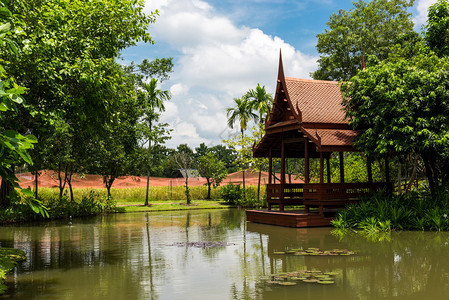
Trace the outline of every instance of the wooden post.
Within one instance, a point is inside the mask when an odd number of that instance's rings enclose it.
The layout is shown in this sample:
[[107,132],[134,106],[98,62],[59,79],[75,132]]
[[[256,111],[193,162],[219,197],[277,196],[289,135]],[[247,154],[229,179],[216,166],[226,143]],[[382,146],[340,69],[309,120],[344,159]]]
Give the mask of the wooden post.
[[269,151],[269,169],[268,171],[269,175],[268,180],[268,184],[271,184],[272,182],[272,148],[270,148]]
[[345,182],[344,177],[344,159],[343,152],[339,152],[340,168],[340,182],[343,183]]
[[327,175],[327,183],[331,183],[331,179],[330,164],[330,154],[329,152],[329,156],[326,157],[326,161]]
[[272,149],[270,146],[269,151],[269,167],[268,171],[269,175],[268,180],[268,185],[266,189],[267,197],[267,202],[268,210],[271,210],[271,204],[270,199],[271,201],[271,195],[269,195],[269,194],[271,187],[269,186],[272,182]]
[[284,198],[284,194],[285,176],[285,149],[284,140],[282,137],[281,148],[281,176],[280,181],[281,179],[281,185],[280,190],[281,188],[280,199],[279,210],[282,211],[284,210],[284,206],[283,202]]
[[320,152],[320,183],[323,184],[324,182],[324,159],[323,152]]
[[306,137],[305,144],[304,154],[305,153],[304,161],[305,159],[304,163],[305,169],[304,171],[305,183],[309,183],[309,164],[308,147],[308,142]]

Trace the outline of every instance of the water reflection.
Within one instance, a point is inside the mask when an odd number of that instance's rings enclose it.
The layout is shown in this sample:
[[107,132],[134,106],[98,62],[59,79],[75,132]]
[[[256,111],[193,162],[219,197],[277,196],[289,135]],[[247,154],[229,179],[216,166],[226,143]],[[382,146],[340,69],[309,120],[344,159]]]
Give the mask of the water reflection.
[[[424,299],[432,297],[436,299],[446,299],[449,291],[449,233],[421,232],[394,232],[387,238],[383,237],[379,240],[372,237],[366,237],[356,234],[348,234],[338,237],[329,233],[329,229],[280,229],[275,227],[256,224],[248,224],[248,230],[266,235],[268,239],[268,253],[271,273],[288,272],[296,270],[311,270],[332,271],[337,273],[336,284],[329,286],[305,285],[301,283],[294,287],[285,287],[269,288],[265,285],[261,284],[263,291],[263,299],[274,299],[282,289],[285,299],[299,294],[306,299]],[[326,250],[337,248],[344,248],[358,251],[356,256],[341,257],[327,256],[322,257],[308,256],[275,255],[274,252],[285,249],[300,247],[304,248],[314,247]]]
[[[243,210],[214,210],[210,211],[123,214],[82,220],[74,220],[71,227],[66,221],[34,226],[13,226],[0,228],[0,246],[21,248],[27,253],[28,260],[18,268],[8,280],[9,292],[2,298],[15,299],[238,299],[357,299],[420,299],[431,297],[444,300],[449,291],[449,233],[409,232],[395,232],[381,242],[357,235],[334,236],[329,228],[294,229],[245,222]],[[295,287],[268,286],[262,278],[266,275],[299,270],[318,270],[336,272],[335,285],[324,285],[299,283]],[[279,255],[274,252],[295,248],[344,249],[356,250],[358,255],[345,257]],[[203,248],[173,246],[176,242],[214,241],[232,244],[230,246]]]

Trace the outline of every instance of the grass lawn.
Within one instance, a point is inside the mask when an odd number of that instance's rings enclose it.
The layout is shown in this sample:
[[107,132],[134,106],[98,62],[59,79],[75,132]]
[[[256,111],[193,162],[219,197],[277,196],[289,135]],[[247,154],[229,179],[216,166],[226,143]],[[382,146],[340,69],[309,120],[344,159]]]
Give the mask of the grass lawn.
[[171,201],[165,200],[163,201],[150,201],[150,206],[143,206],[143,201],[136,202],[124,201],[117,201],[117,206],[121,208],[126,212],[145,212],[160,211],[181,210],[204,209],[224,209],[236,207],[228,204],[226,202],[213,200],[192,200],[190,205],[186,205],[186,200],[175,200]]

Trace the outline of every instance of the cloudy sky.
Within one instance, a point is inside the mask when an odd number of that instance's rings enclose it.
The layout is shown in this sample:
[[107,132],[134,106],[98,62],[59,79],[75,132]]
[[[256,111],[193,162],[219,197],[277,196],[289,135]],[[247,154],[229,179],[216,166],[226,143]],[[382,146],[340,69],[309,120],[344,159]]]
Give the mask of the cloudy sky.
[[[160,11],[156,21],[148,30],[157,44],[153,45],[142,44],[125,50],[122,54],[125,64],[131,61],[140,62],[143,58],[153,59],[157,57],[173,57],[175,65],[171,78],[163,83],[161,88],[172,91],[172,99],[166,103],[166,111],[162,116],[162,121],[169,123],[173,130],[171,139],[166,145],[173,148],[182,143],[195,147],[203,142],[210,146],[218,144],[232,131],[227,127],[225,108],[233,105],[233,98],[242,96],[248,89],[256,87],[258,83],[265,85],[268,91],[273,93],[275,88],[279,53],[281,48],[283,57],[286,77],[310,78],[309,74],[317,68],[316,35],[324,30],[331,14],[341,9],[349,10],[352,6],[352,0],[150,0],[146,0],[146,11]],[[418,31],[426,19],[428,6],[437,0],[417,0],[412,11],[416,27]]]

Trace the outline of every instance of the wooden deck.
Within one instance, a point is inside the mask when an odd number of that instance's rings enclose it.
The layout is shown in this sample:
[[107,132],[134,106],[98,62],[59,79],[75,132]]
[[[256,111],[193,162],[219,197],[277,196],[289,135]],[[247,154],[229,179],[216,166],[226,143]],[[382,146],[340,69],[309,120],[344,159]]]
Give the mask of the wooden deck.
[[322,216],[316,213],[307,213],[304,211],[289,210],[285,211],[261,210],[247,210],[246,215],[247,221],[264,224],[288,227],[300,228],[309,227],[321,227],[330,226],[331,217]]

